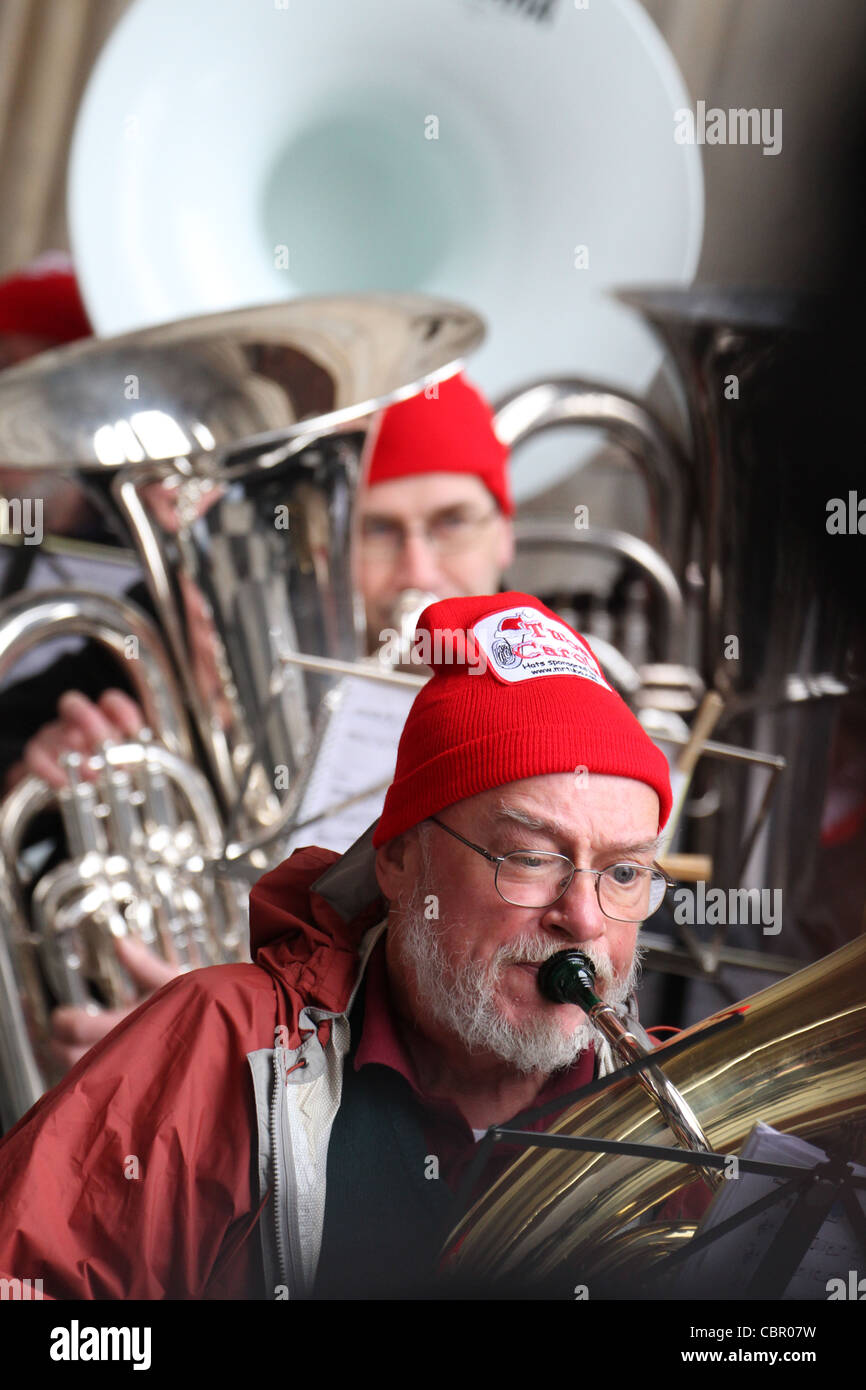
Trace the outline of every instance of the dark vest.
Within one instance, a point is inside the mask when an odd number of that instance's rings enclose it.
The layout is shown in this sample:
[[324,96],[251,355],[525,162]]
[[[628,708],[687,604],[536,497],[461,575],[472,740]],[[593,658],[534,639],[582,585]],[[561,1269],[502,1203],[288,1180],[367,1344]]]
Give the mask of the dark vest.
[[442,1178],[425,1178],[428,1154],[423,1131],[423,1110],[407,1080],[388,1067],[372,1063],[355,1072],[354,1061],[363,1026],[365,984],[361,984],[350,1014],[351,1044],[344,1066],[341,1100],[329,1143],[323,1239],[313,1297],[319,1299],[436,1297],[433,1278],[437,1255],[450,1226],[455,1197]]

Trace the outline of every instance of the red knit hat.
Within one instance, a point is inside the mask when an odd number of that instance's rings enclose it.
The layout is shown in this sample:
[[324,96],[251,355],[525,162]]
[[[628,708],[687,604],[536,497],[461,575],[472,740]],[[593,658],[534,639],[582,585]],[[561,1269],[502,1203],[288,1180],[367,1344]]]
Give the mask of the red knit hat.
[[75,275],[68,257],[61,253],[46,253],[22,269],[0,281],[0,334],[14,333],[34,336],[55,344],[67,343],[93,334],[86,314]]
[[495,435],[493,412],[476,389],[460,374],[429,389],[437,394],[422,393],[385,409],[375,444],[367,481],[369,485],[413,475],[435,472],[467,473],[478,477],[495,499],[504,515],[512,516],[514,512],[507,471],[509,450]]
[[518,591],[495,595],[448,599],[432,604],[421,614],[416,631],[419,657],[433,668],[433,675],[413,702],[400,740],[395,776],[372,840],[376,847],[452,804],[513,781],[545,774],[577,771],[621,776],[647,783],[660,797],[659,829],[665,824],[671,809],[672,796],[667,762],[620,696],[609,687],[586,641],[535,597]]

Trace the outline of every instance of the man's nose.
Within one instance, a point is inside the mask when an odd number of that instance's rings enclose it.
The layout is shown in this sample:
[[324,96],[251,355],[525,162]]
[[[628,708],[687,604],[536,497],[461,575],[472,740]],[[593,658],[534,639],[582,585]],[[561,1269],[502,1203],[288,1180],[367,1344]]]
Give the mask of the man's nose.
[[437,592],[441,579],[438,556],[426,537],[415,533],[409,533],[404,536],[403,544],[395,566],[396,585],[401,589],[415,588],[424,591]]
[[596,886],[597,881],[593,874],[577,871],[564,895],[545,911],[544,918],[545,923],[568,934],[576,941],[592,941],[604,936],[607,930],[607,921],[599,903]]

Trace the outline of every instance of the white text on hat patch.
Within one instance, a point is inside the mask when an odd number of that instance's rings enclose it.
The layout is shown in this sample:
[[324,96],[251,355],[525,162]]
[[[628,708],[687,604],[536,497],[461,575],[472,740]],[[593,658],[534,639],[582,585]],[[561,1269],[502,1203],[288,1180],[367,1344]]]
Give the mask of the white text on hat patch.
[[501,610],[479,621],[472,630],[487,659],[489,670],[505,683],[513,683],[548,675],[571,675],[583,677],[610,690],[588,645],[562,623],[545,615],[533,607]]

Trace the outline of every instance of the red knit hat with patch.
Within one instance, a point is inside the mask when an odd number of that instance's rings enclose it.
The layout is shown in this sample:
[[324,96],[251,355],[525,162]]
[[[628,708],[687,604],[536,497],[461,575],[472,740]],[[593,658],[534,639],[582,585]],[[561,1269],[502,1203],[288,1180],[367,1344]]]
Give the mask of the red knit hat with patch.
[[493,411],[477,390],[461,374],[428,388],[431,394],[425,392],[385,409],[374,446],[367,482],[369,486],[403,477],[434,472],[465,473],[477,476],[494,498],[503,514],[510,516],[515,512],[508,477],[509,450],[495,435]]
[[632,778],[650,786],[660,798],[659,829],[667,822],[672,800],[668,763],[620,696],[608,685],[586,641],[534,596],[514,591],[491,596],[454,598],[433,603],[421,614],[416,631],[416,652],[434,672],[413,703],[400,740],[395,776],[372,840],[376,847],[452,804],[507,783],[544,774],[584,771]]

